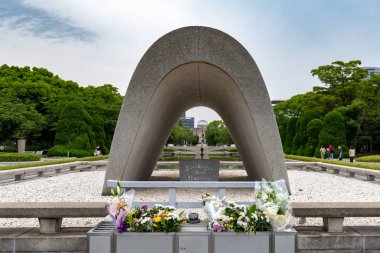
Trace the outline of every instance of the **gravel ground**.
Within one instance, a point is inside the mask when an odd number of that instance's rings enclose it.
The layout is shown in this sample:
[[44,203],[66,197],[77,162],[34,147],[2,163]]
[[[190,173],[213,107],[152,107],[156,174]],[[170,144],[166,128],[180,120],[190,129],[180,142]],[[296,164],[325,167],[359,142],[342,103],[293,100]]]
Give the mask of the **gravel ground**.
[[[31,180],[5,185],[0,185],[0,202],[52,202],[69,201],[76,202],[107,201],[111,198],[100,195],[102,188],[105,171],[87,171],[85,172],[71,173],[45,178]],[[288,172],[292,194],[291,199],[298,202],[354,202],[380,202],[380,183],[365,181],[357,178],[353,178],[325,173],[310,171],[289,170]],[[137,200],[154,201],[163,201],[167,200],[167,190],[160,190],[142,189],[137,191],[135,198]],[[38,226],[38,219],[0,219],[0,227],[29,227]],[[103,219],[101,218],[80,218],[63,219],[63,226],[69,227],[84,226],[93,226]],[[205,189],[185,189],[177,191],[177,200],[184,200],[196,199],[201,200],[201,195],[205,193]],[[236,190],[229,190],[227,194],[227,199],[237,201],[251,200],[254,193],[250,190]],[[220,180],[242,180],[246,179],[246,174],[245,170],[224,170],[220,171]],[[153,171],[152,180],[178,180],[180,172],[171,170]],[[345,218],[345,225],[380,225],[380,218]],[[305,225],[321,225],[323,219],[313,218],[307,218]],[[205,214],[201,209],[193,210],[199,212],[202,219],[206,218]],[[300,224],[297,219],[296,225]]]

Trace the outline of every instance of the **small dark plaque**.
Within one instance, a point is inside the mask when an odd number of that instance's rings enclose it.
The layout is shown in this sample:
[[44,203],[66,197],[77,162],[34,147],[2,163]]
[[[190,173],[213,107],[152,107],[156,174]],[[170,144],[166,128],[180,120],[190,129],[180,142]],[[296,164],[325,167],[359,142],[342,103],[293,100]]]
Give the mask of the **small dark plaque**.
[[179,161],[180,177],[180,181],[218,181],[219,175],[219,171],[220,163],[218,160],[204,159],[188,159]]

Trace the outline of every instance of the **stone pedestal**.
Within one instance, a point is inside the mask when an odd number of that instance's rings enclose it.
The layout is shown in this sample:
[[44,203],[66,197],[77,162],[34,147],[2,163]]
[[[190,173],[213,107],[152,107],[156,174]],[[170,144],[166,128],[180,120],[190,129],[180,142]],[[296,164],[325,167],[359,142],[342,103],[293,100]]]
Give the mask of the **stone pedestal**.
[[26,143],[26,139],[18,139],[17,142],[17,147],[18,153],[22,153],[25,152]]

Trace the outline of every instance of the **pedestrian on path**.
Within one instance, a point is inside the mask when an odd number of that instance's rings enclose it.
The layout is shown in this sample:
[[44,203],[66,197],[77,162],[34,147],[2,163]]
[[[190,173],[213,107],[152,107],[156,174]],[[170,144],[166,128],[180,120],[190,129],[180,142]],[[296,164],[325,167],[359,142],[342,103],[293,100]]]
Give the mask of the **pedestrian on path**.
[[329,155],[328,160],[333,160],[334,158],[334,147],[330,144],[327,150],[329,151]]
[[325,157],[326,152],[326,148],[322,145],[320,148],[320,151],[321,159],[324,159]]
[[338,158],[340,162],[341,161],[342,161],[344,155],[343,152],[343,148],[340,146],[338,146],[339,154]]
[[349,152],[350,162],[353,163],[354,158],[356,154],[356,152],[353,146],[350,146]]

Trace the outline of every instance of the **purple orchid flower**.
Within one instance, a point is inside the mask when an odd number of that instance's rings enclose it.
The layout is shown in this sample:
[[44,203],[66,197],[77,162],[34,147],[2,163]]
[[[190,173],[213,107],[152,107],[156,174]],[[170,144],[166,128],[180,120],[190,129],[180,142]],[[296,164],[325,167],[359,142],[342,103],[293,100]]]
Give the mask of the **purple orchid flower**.
[[116,224],[117,230],[119,233],[126,232],[127,232],[127,227],[125,223],[126,213],[124,210],[121,210],[116,220]]
[[144,205],[142,206],[141,207],[142,210],[147,210],[148,208],[148,206],[146,205]]
[[212,228],[214,232],[221,232],[225,230],[226,229],[222,226],[218,224],[214,224]]

